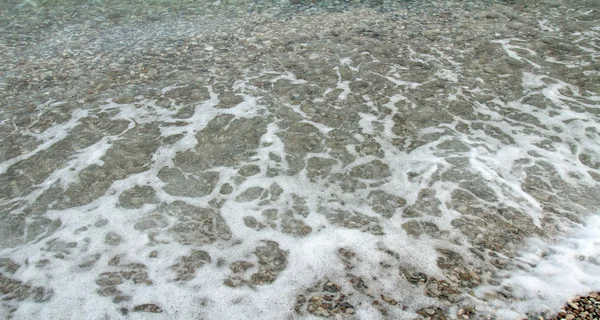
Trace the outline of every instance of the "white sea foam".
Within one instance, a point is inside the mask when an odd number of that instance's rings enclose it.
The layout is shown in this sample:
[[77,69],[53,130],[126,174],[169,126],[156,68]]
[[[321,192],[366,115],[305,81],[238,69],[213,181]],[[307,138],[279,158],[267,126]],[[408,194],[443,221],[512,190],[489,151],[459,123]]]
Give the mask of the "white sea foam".
[[[583,97],[574,86],[545,75],[524,71],[520,81],[523,96],[514,101],[506,101],[500,96],[485,103],[473,100],[469,95],[481,92],[479,88],[460,87],[462,66],[441,50],[422,55],[411,49],[409,59],[425,64],[442,61],[448,65],[427,80],[443,80],[457,86],[449,101],[470,101],[481,117],[480,122],[513,139],[515,143],[508,143],[479,129],[468,135],[454,130],[459,120],[433,128],[422,129],[398,148],[393,131],[395,115],[402,115],[395,103],[404,102],[410,110],[424,110],[424,106],[410,100],[405,90],[417,90],[424,84],[401,79],[405,66],[391,66],[392,72],[381,76],[394,86],[395,92],[383,103],[365,98],[365,105],[374,112],[378,106],[389,108],[390,114],[383,118],[365,111],[359,113],[358,130],[351,136],[359,142],[374,141],[381,145],[382,155],[362,155],[354,143],[346,145],[346,151],[355,158],[346,165],[337,160],[331,171],[345,174],[357,167],[379,159],[389,166],[390,176],[380,180],[356,179],[368,185],[363,189],[348,193],[329,181],[307,178],[305,174],[269,176],[268,169],[275,167],[285,172],[290,168],[283,138],[286,129],[276,121],[269,123],[253,156],[236,166],[209,168],[219,174],[218,186],[206,196],[194,198],[175,196],[164,191],[165,182],[156,177],[161,168],[173,166],[176,154],[198,147],[197,134],[219,115],[233,115],[235,120],[272,115],[263,96],[250,83],[251,77],[238,79],[231,88],[244,100],[228,109],[217,109],[221,97],[208,85],[210,98],[194,103],[195,113],[180,126],[161,126],[161,138],[180,134],[184,137],[172,145],[161,145],[152,157],[152,164],[148,170],[114,181],[104,195],[90,203],[76,208],[48,211],[44,217],[61,220],[62,225],[51,237],[59,242],[78,242],[72,249],[54,245],[45,239],[14,248],[1,250],[0,254],[22,264],[13,277],[23,282],[54,289],[53,299],[41,304],[26,299],[12,315],[15,319],[78,319],[125,318],[110,298],[97,296],[97,276],[104,272],[119,271],[128,263],[143,263],[153,284],[149,286],[125,282],[117,287],[132,299],[120,305],[130,308],[135,305],[149,303],[159,304],[164,312],[151,316],[157,319],[277,319],[294,318],[295,297],[324,277],[341,285],[343,291],[353,290],[345,279],[347,272],[337,253],[341,247],[355,252],[360,261],[351,272],[371,281],[368,286],[375,292],[384,292],[408,308],[391,309],[389,317],[403,319],[416,316],[413,310],[439,304],[437,300],[423,294],[422,288],[410,285],[397,268],[415,269],[442,280],[446,276],[437,265],[438,249],[451,249],[470,261],[474,261],[468,241],[451,223],[463,214],[444,205],[452,200],[452,191],[462,189],[457,181],[439,179],[440,175],[455,168],[448,158],[465,158],[469,172],[481,178],[497,197],[490,205],[501,204],[524,211],[538,227],[545,213],[542,203],[522,188],[527,173],[522,166],[533,166],[536,160],[550,162],[556,170],[556,177],[570,184],[589,187],[597,184],[589,172],[599,172],[582,164],[579,156],[584,153],[597,163],[600,159],[598,118],[588,112],[575,111],[572,106],[600,108],[598,95]],[[476,288],[473,303],[503,319],[520,319],[526,311],[556,310],[570,296],[600,289],[600,269],[597,258],[600,254],[600,219],[597,212],[589,212],[591,216],[580,225],[561,225],[567,233],[554,239],[530,239],[518,254],[514,268],[501,272],[501,285]],[[151,235],[133,228],[136,222],[156,211],[158,204],[148,203],[137,209],[127,209],[120,205],[119,196],[134,186],[154,186],[160,202],[182,201],[201,207],[209,207],[225,182],[236,186],[219,211],[232,233],[233,239],[195,247],[180,244],[164,231]],[[421,221],[433,222],[457,241],[443,241],[427,235],[409,236],[403,226],[408,220],[398,212],[383,223],[384,235],[374,235],[364,230],[343,228],[330,222],[321,211],[326,210],[350,210],[369,217],[379,217],[368,202],[369,191],[380,190],[402,197],[412,206],[419,198],[419,191],[431,187],[440,203],[440,215],[423,217]],[[265,286],[245,286],[233,288],[222,285],[230,273],[228,266],[234,261],[247,260],[256,263],[250,272],[258,271],[254,250],[266,239],[277,241],[281,249],[288,251],[287,266],[272,284]],[[260,218],[264,209],[273,208],[282,213],[294,206],[295,196],[302,198],[309,212],[302,221],[313,229],[306,237],[300,238],[269,228],[259,230],[246,227],[242,217],[249,216]],[[106,137],[76,154],[66,165],[49,176],[31,196],[19,199],[32,201],[59,180],[63,189],[77,182],[78,173],[90,165],[103,165],[102,157],[119,137]],[[139,124],[161,122],[169,124],[181,121],[173,117],[183,105],[168,109],[158,107],[154,100],[140,97],[134,104],[119,104],[109,100],[99,110],[112,112],[112,120],[128,120],[132,129]],[[88,112],[75,109],[69,121],[35,136],[41,143],[36,150],[0,164],[0,173],[65,138]],[[203,249],[211,255],[211,261],[197,270],[194,278],[186,283],[176,281],[172,266],[177,259],[194,249]],[[243,202],[234,200],[250,187],[270,188],[275,183],[284,190],[280,198],[264,206],[259,199]],[[344,57],[335,68],[339,81],[325,93],[342,89],[335,104],[343,105],[352,92],[349,81],[342,80],[340,66],[358,72],[350,57]],[[542,67],[518,53],[537,54],[530,49],[518,46],[525,41],[515,39],[500,39],[492,42],[499,44],[509,57],[526,62],[537,69]],[[358,319],[385,319],[382,314],[356,295],[347,298],[355,306]],[[289,108],[324,135],[336,129],[311,120],[298,104],[280,103],[281,108]],[[297,85],[310,83],[292,73],[267,70],[259,74],[270,77],[270,83],[286,80]],[[542,110],[526,103],[523,99],[536,94],[549,98],[550,104]],[[509,108],[537,119],[545,128],[503,114]],[[240,180],[237,170],[245,164],[256,164],[261,173]],[[455,140],[469,147],[467,151],[443,151],[438,146]],[[423,136],[441,134],[439,139],[416,146],[409,152],[406,147]],[[516,300],[489,299],[494,293],[509,287]],[[104,242],[109,231],[122,236],[122,243],[112,246]],[[310,152],[305,155],[334,159],[326,148],[321,152]],[[538,145],[550,135],[560,137],[545,149]],[[125,317],[132,319],[148,319],[148,314],[134,312]],[[176,83],[162,89],[162,94],[182,86]],[[555,29],[542,20],[539,27],[550,32]],[[51,259],[51,265],[36,267],[35,262]],[[114,256],[120,257],[120,266],[108,265]],[[167,224],[175,222],[176,218],[166,216]],[[272,154],[281,157],[280,163],[271,159]],[[157,251],[157,258],[148,257],[152,251]],[[388,261],[396,268],[384,267]],[[516,165],[524,158],[526,165]],[[449,130],[455,135],[442,135]]]
[[[506,289],[515,298],[508,307],[505,302],[491,301],[490,306],[497,309],[497,315],[507,319],[515,319],[526,312],[554,312],[568,300],[578,295],[584,295],[592,291],[597,291],[600,286],[600,233],[600,216],[596,214],[588,218],[580,225],[575,225],[564,235],[550,242],[537,239],[530,240],[515,260],[519,263],[513,270],[502,272],[500,286]],[[476,295],[483,298],[488,293],[498,288],[483,287],[476,290]]]

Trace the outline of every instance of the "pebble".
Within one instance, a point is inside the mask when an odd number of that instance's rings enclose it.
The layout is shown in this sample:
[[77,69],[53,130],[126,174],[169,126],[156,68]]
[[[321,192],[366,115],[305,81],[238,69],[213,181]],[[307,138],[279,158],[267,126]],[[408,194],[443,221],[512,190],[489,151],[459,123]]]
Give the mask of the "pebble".
[[437,36],[441,34],[441,30],[437,29],[432,29],[434,30],[427,30],[423,31],[423,35],[426,37],[433,37]]
[[77,71],[71,74],[71,78],[73,79],[77,79],[79,78],[85,74],[85,72],[81,70]]
[[568,301],[565,305],[561,311],[546,319],[549,320],[558,320],[589,319],[600,319],[600,309],[599,307],[600,303],[597,299],[599,296],[599,292],[592,292],[585,296],[581,297],[577,297]]
[[[581,316],[588,315],[589,311],[582,311],[583,310],[591,310],[587,308],[591,305],[593,310],[597,313],[597,303],[593,300],[598,296],[595,292],[592,297],[590,293],[590,299],[583,299],[579,302],[568,302],[569,309],[567,309],[569,313],[565,312],[564,318],[569,319],[575,319],[576,317],[574,311],[581,311]],[[263,263],[261,266],[267,280],[270,281],[275,278],[280,270],[279,265],[285,265],[285,259],[279,260],[273,260],[279,255],[286,255],[283,253],[277,253],[277,255],[261,255],[258,257],[267,267],[262,267]],[[123,84],[132,79],[126,79],[127,74],[131,75],[135,75],[141,71],[128,70],[123,68],[117,63],[112,65],[115,77],[124,77],[120,80]],[[422,32],[423,36],[428,37],[435,37],[449,33],[447,29],[443,28],[441,29],[436,29],[426,30]],[[160,312],[160,308],[156,305],[147,304],[145,305],[140,305],[135,307],[134,311]],[[81,70],[73,72],[64,71],[73,79],[78,79],[84,76],[92,78],[93,73]],[[514,66],[522,68],[529,67],[529,64],[523,61],[517,60],[508,60],[506,62]],[[197,49],[208,52],[212,52],[216,50],[220,52],[221,45],[214,44],[215,47],[206,44],[202,50],[202,46]],[[436,296],[444,293],[445,287],[449,287],[443,283],[438,287],[432,289],[432,291]],[[377,30],[372,32],[364,32],[364,35],[382,37],[386,33],[381,31]],[[421,277],[420,275],[411,279],[411,282],[417,283],[426,282],[428,278],[424,275]],[[332,36],[337,37],[341,36],[344,31],[344,27],[340,25],[339,30],[332,31]],[[115,277],[107,278],[108,284],[120,283],[121,278]],[[270,34],[265,34],[257,33],[255,37],[261,40],[270,38]],[[105,63],[102,61],[108,61],[113,58],[110,56],[103,57],[99,56],[98,60],[98,64]],[[255,218],[249,218],[247,222],[252,228],[256,227],[257,223]],[[249,55],[246,57],[242,57],[240,61],[253,61],[257,56]],[[320,307],[320,313],[326,316],[337,311],[326,310]],[[383,300],[395,305],[396,303],[394,299],[381,295]],[[228,64],[238,63],[231,56],[225,56]],[[299,34],[297,38],[311,38],[313,34],[307,33],[305,34]],[[53,74],[45,74],[45,81],[52,81],[54,76]],[[229,189],[224,188],[221,193],[226,194],[232,193],[231,186]],[[323,300],[331,300],[334,295],[327,295],[323,294]],[[352,308],[346,308],[345,313],[352,314],[356,311]],[[292,97],[298,100],[305,96],[294,93]],[[121,242],[116,240],[117,236],[110,236],[110,241],[114,240],[115,245]],[[432,309],[426,309],[427,314],[434,315],[436,311]],[[331,288],[328,290],[323,290],[330,293],[339,291],[339,289]],[[218,63],[223,61],[223,58],[219,57],[214,57],[214,61]],[[152,257],[157,257],[157,251],[152,251],[149,256]],[[78,103],[84,104],[86,100],[80,97],[79,96]],[[15,284],[9,284],[7,288],[12,289],[18,285]],[[470,274],[471,278],[478,280],[478,276],[475,274]],[[104,69],[109,70],[104,66],[99,64],[99,70]],[[370,296],[374,296],[373,292],[370,290],[366,292]],[[138,77],[146,78],[146,73],[138,75]],[[488,15],[491,17],[496,16],[495,14],[486,14],[486,19]],[[250,38],[249,37],[248,42],[257,42]],[[159,73],[161,69],[157,68],[155,73]],[[199,43],[194,41],[191,45],[196,45]],[[348,262],[348,268],[354,267]],[[334,296],[340,300],[344,300],[339,296]],[[123,66],[127,66],[127,62],[123,62]],[[309,310],[313,309],[315,308],[309,305]],[[406,27],[401,25],[400,29],[404,29]],[[138,64],[138,67],[143,67],[143,64]],[[126,99],[133,101],[130,96]],[[455,277],[451,279],[458,281],[459,280]],[[197,39],[202,39],[202,37],[198,35]],[[145,277],[141,277],[141,281],[144,281]],[[69,56],[68,54],[64,54],[65,58]],[[297,60],[303,60],[300,58],[293,58]],[[326,285],[332,286],[331,282]],[[316,299],[316,301],[323,301],[320,299]],[[466,312],[462,309],[461,309],[462,313]],[[133,79],[134,82],[139,80]],[[466,211],[466,209],[458,211]],[[150,68],[149,70],[155,70]],[[101,90],[100,86],[98,90]],[[124,102],[127,100],[121,100]],[[36,77],[35,79],[40,79]],[[107,86],[111,84],[110,82]]]
[[137,312],[144,312],[157,313],[161,313],[162,311],[162,309],[158,306],[154,304],[140,304],[142,305],[137,305],[134,307],[134,311]]

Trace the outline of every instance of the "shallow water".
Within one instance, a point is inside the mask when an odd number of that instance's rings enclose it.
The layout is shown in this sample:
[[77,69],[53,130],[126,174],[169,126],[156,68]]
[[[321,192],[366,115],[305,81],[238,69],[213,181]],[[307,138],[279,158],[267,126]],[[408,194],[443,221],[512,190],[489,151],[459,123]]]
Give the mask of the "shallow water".
[[456,1],[315,2],[311,4],[280,2],[164,2],[140,1],[79,3],[60,1],[5,2],[1,21],[0,201],[0,316],[17,319],[117,319],[121,318],[200,319],[305,319],[323,317],[348,319],[479,318],[519,319],[555,313],[569,297],[600,289],[600,223],[598,219],[600,200],[600,7],[593,1]]

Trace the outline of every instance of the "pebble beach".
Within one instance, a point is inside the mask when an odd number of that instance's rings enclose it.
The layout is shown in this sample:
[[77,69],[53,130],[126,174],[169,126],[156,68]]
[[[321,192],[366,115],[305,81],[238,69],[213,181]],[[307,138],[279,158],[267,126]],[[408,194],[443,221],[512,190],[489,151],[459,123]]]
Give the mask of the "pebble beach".
[[299,1],[147,1],[4,0],[0,5],[0,319],[600,319],[600,68],[600,2],[591,0]]

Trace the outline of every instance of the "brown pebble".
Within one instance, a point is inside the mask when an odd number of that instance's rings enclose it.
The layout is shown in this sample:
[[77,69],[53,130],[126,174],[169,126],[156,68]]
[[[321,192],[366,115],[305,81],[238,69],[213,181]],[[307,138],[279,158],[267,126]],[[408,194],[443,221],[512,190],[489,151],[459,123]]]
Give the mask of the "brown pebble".
[[157,313],[161,313],[162,311],[162,309],[158,306],[154,304],[144,304],[140,305],[136,305],[134,308],[134,311],[137,312],[144,312]]

